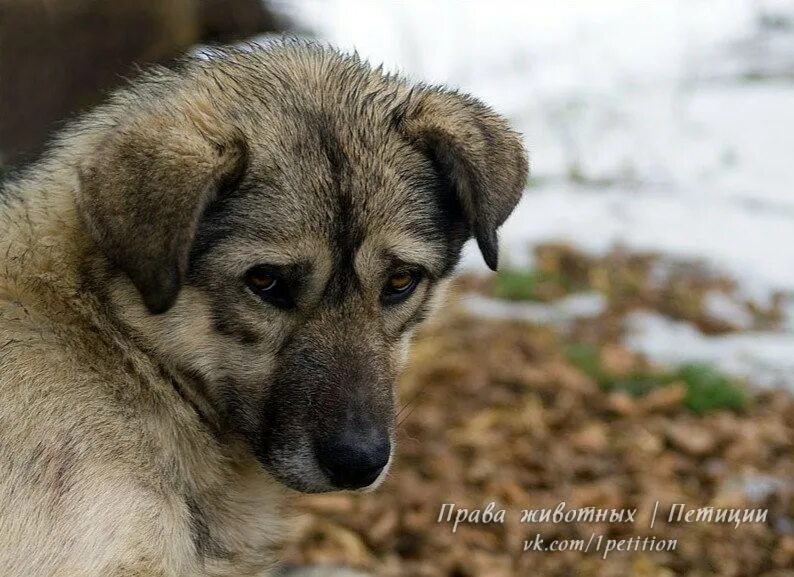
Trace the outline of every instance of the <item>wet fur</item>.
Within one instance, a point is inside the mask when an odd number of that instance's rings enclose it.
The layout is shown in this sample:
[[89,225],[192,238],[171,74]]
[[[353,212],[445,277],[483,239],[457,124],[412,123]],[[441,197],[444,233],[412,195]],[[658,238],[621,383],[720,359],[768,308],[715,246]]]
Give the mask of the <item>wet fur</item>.
[[[289,524],[285,519],[289,490],[333,490],[314,461],[312,444],[354,417],[393,428],[393,382],[402,365],[413,328],[432,311],[467,239],[475,236],[488,264],[497,266],[496,230],[516,205],[526,180],[526,158],[519,139],[499,116],[471,97],[436,87],[415,86],[326,48],[293,41],[248,51],[220,50],[208,59],[187,61],[174,69],[154,69],[68,128],[40,161],[7,185],[0,195],[0,501],[0,575],[133,577],[270,575]],[[240,282],[247,268],[260,262],[280,264],[297,288],[295,309],[282,312],[260,301]],[[385,277],[405,262],[421,264],[427,274],[410,301],[387,310],[378,301]]]

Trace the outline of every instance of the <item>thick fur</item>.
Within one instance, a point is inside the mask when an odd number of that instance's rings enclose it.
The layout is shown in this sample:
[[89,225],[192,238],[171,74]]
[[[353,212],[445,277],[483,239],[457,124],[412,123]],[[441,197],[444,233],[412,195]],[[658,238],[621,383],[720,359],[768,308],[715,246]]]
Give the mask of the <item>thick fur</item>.
[[[290,491],[328,491],[336,488],[317,461],[317,448],[343,427],[393,432],[393,381],[403,362],[412,330],[434,307],[468,237],[475,236],[489,265],[497,266],[496,231],[518,201],[527,176],[526,157],[518,137],[503,120],[475,99],[441,88],[412,85],[332,50],[296,41],[245,51],[227,50],[168,69],[154,69],[67,129],[46,156],[4,189],[0,202],[0,518],[0,574],[6,576],[154,577],[271,575],[288,525],[284,520]],[[265,302],[245,286],[246,271],[260,264],[276,267],[295,300],[288,310]],[[390,274],[410,266],[423,272],[414,294],[398,305],[384,305],[383,287]]]

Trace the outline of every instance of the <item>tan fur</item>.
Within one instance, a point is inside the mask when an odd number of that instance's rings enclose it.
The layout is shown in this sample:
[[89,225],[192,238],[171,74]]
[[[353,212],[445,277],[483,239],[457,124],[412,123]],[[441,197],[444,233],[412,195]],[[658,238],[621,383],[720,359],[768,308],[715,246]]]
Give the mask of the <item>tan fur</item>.
[[[222,52],[209,62],[192,62],[176,72],[157,70],[69,128],[48,155],[0,192],[0,473],[0,576],[150,577],[270,575],[289,524],[285,519],[289,483],[303,490],[333,490],[314,462],[304,424],[288,420],[287,445],[264,468],[250,446],[273,387],[280,366],[300,367],[306,353],[280,358],[284,342],[304,343],[333,366],[343,354],[344,380],[328,372],[313,403],[351,394],[362,410],[392,422],[391,382],[403,363],[414,321],[439,302],[452,259],[442,251],[458,251],[467,234],[476,236],[490,264],[496,264],[496,230],[516,204],[526,177],[526,161],[520,143],[501,118],[470,98],[435,88],[415,88],[332,51],[296,42],[251,52]],[[329,186],[344,186],[362,230],[351,266],[360,283],[331,306],[323,299],[339,265],[328,215]],[[234,284],[252,264],[312,262],[296,310],[290,314],[265,305]],[[410,204],[435,170],[423,153],[430,150],[459,197],[463,219],[437,240],[424,240],[406,226],[424,209]],[[207,232],[206,213],[237,180],[254,192],[278,185],[282,191],[261,212],[249,194],[230,237],[218,238],[199,256],[190,252]],[[386,310],[378,300],[389,271],[384,252],[421,264],[439,277],[424,279],[406,304]],[[316,110],[329,115],[344,159],[327,158],[309,145],[315,133],[295,126],[287,113],[273,112],[277,106],[304,105],[298,119]],[[350,393],[358,366],[374,389]],[[239,401],[234,412],[223,403],[230,393]],[[414,184],[413,173],[430,175]]]

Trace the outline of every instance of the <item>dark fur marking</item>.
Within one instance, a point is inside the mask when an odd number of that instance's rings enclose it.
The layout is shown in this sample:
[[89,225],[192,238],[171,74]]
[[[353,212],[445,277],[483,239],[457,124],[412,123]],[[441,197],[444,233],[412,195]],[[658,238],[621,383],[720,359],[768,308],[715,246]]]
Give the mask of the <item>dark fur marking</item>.
[[341,191],[337,198],[337,204],[331,231],[332,245],[334,257],[334,267],[332,276],[325,289],[324,298],[326,303],[332,306],[338,306],[355,290],[360,286],[354,266],[354,256],[362,241],[360,229],[355,218],[351,199],[349,194]]
[[199,221],[196,237],[193,241],[189,259],[188,278],[192,279],[196,264],[204,255],[221,241],[235,232],[235,222],[230,220],[230,207],[248,197],[261,195],[263,189],[275,185],[272,180],[257,175],[255,180],[247,181],[247,173],[237,175],[235,180],[226,183],[222,194],[207,206]]
[[194,498],[190,494],[183,497],[188,510],[190,518],[190,524],[191,538],[198,554],[202,558],[225,559],[230,558],[231,553],[212,537],[207,520],[201,508]]
[[429,313],[428,303],[433,293],[433,287],[431,286],[427,288],[422,301],[417,307],[413,315],[402,324],[398,330],[397,337],[393,340],[398,340],[405,332],[423,322],[427,317]]
[[255,345],[261,342],[261,337],[256,333],[243,325],[230,316],[223,313],[222,307],[213,307],[212,321],[214,330],[220,334],[233,338],[243,345]]
[[335,181],[335,192],[339,193],[341,188],[340,183],[344,173],[348,170],[349,164],[349,160],[339,140],[333,130],[332,122],[330,118],[319,115],[313,115],[311,121],[311,127],[315,130],[321,149],[329,162],[331,178]]
[[347,173],[349,169],[349,160],[337,136],[332,131],[330,119],[316,118],[317,133],[323,151],[329,162],[331,185],[330,193],[335,200],[333,221],[330,225],[330,234],[334,259],[334,272],[324,292],[324,300],[330,305],[339,306],[351,292],[360,286],[354,269],[353,258],[362,241],[362,234],[354,210],[354,204],[347,182]]
[[[188,404],[195,412],[201,422],[211,431],[218,433],[218,427],[213,421],[190,397],[185,390],[184,386],[179,377],[173,375],[163,365],[157,365],[161,378],[171,383],[174,389],[184,402]],[[206,386],[201,378],[196,375],[184,375],[184,378],[189,381],[191,385],[198,395],[206,397]]]

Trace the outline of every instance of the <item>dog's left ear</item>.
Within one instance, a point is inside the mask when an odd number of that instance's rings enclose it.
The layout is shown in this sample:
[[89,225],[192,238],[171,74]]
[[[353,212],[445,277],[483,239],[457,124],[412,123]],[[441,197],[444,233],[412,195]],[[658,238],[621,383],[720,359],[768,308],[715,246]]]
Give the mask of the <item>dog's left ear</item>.
[[460,204],[471,233],[476,239],[485,261],[492,270],[496,270],[498,263],[498,229],[511,213],[520,199],[528,177],[528,159],[519,135],[510,128],[505,119],[474,98],[444,89],[424,88],[408,96],[395,112],[395,121],[399,129],[431,158],[443,178],[449,183]]

